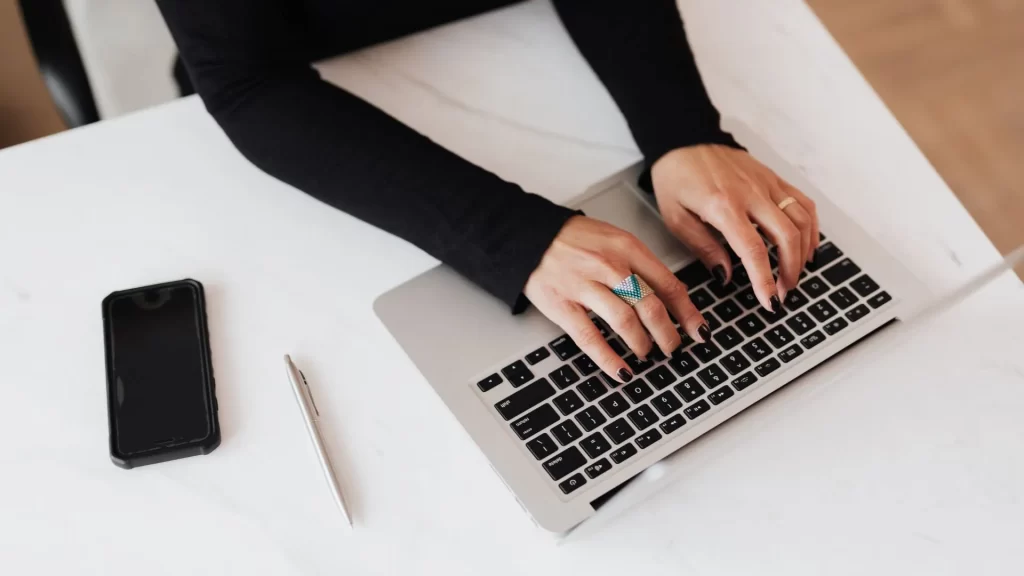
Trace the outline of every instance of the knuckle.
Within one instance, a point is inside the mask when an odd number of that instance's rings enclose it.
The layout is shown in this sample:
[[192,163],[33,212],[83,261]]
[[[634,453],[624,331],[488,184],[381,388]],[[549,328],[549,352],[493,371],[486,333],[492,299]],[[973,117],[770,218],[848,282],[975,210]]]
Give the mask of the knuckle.
[[707,208],[709,215],[719,221],[727,219],[734,215],[737,211],[737,202],[727,193],[723,193],[714,196],[709,202]]
[[673,276],[671,281],[667,282],[661,292],[663,299],[670,301],[677,301],[687,297],[688,293],[685,285]]
[[795,244],[800,242],[802,235],[799,229],[794,223],[790,223],[783,227],[782,236],[782,243],[787,244]]
[[767,246],[758,238],[754,238],[749,240],[741,246],[739,247],[738,252],[739,255],[756,260],[766,259],[768,254]]
[[600,344],[605,342],[599,331],[595,329],[578,329],[573,338],[574,341],[580,348],[592,350],[596,348]]
[[640,322],[633,308],[626,307],[614,312],[609,320],[616,329],[617,332],[624,332],[628,333],[636,331],[640,326]]
[[659,299],[651,296],[645,298],[636,304],[635,309],[640,316],[651,319],[659,317],[662,314],[666,312],[666,310],[663,304]]

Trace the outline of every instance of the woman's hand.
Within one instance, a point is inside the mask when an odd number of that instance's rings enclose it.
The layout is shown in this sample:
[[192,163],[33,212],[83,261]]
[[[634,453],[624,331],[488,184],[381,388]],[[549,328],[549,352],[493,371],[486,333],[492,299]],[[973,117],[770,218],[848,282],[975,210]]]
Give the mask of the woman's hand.
[[[643,243],[631,234],[612,225],[583,216],[574,216],[565,224],[528,280],[523,292],[534,306],[563,329],[568,335],[602,370],[624,382],[632,380],[632,374],[624,360],[614,352],[587,315],[587,310],[592,310],[611,326],[639,358],[645,358],[653,346],[651,336],[666,356],[671,354],[681,345],[681,337],[669,316],[669,312],[680,320],[680,325],[695,341],[704,342],[711,334],[702,316],[689,299],[686,288]],[[642,299],[633,308],[610,290],[633,273],[644,279],[656,293]]]
[[[720,145],[699,145],[672,150],[656,161],[651,170],[652,180],[660,211],[668,228],[695,252],[698,258],[724,282],[731,280],[732,271],[728,254],[711,233],[708,224],[721,232],[743,263],[759,301],[769,310],[777,308],[788,290],[796,286],[804,263],[811,260],[819,242],[818,221],[814,202],[744,151]],[[779,279],[774,280],[766,246],[753,226],[755,222],[778,247]],[[797,201],[780,210],[778,205],[790,196]]]

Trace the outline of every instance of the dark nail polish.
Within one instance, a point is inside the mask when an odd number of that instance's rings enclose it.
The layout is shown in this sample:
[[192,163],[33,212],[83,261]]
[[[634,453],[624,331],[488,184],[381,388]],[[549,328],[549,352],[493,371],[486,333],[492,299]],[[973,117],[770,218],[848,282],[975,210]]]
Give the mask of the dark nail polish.
[[698,334],[705,343],[710,342],[711,335],[711,331],[709,325],[705,323],[700,326],[697,330]]
[[724,285],[726,282],[726,273],[723,265],[717,265],[712,270],[712,274],[718,283]]
[[628,368],[623,368],[618,371],[617,375],[620,380],[626,383],[630,382],[634,376]]
[[782,305],[780,300],[777,295],[773,295],[770,300],[772,314],[778,314],[781,310]]

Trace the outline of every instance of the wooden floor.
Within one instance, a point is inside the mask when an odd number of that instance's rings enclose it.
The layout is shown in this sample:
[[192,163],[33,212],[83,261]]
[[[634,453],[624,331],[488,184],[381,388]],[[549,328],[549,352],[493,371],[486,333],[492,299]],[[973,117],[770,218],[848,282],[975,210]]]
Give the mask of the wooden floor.
[[1000,251],[1005,253],[1024,242],[1024,0],[806,0]]

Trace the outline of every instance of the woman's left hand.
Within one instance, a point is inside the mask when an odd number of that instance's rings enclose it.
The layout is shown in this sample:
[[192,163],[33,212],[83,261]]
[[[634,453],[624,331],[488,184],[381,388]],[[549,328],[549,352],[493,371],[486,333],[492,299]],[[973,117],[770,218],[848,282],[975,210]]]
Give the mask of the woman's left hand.
[[[721,232],[743,263],[755,293],[764,307],[770,310],[778,306],[788,290],[796,286],[804,263],[811,259],[819,242],[818,219],[814,202],[744,151],[721,145],[696,145],[670,151],[655,162],[651,171],[653,186],[661,214],[668,228],[688,246],[709,270],[729,281],[732,274],[729,255],[708,229],[708,224]],[[766,247],[754,226],[755,222],[778,247],[779,279],[775,280]],[[785,201],[787,205],[782,210],[778,206]]]

